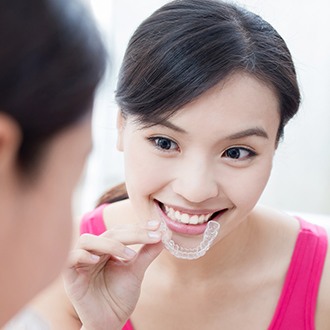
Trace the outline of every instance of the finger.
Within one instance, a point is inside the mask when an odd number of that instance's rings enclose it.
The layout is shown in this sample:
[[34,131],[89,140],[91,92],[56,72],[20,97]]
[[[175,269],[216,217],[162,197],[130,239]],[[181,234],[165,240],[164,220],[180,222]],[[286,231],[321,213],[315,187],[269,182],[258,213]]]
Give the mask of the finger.
[[70,252],[66,264],[66,266],[63,271],[62,274],[66,284],[72,283],[76,281],[77,276],[77,272],[81,273],[88,267],[94,266],[100,261],[100,257],[94,254],[82,249],[75,249]]
[[100,261],[100,256],[92,253],[83,249],[75,249],[70,252],[68,258],[67,263],[67,267],[72,268],[70,267],[74,267],[79,264],[91,265],[95,264]]
[[136,252],[128,247],[124,244],[118,240],[117,240],[102,236],[97,236],[89,234],[83,234],[78,240],[76,249],[81,250],[85,250],[91,253],[99,256],[102,255],[110,255],[124,259],[130,259],[135,258]]
[[164,246],[160,241],[159,243],[153,244],[144,245],[140,250],[135,260],[134,265],[134,270],[137,276],[142,280],[145,272],[146,270],[149,266],[161,252],[164,248]]
[[151,221],[149,224],[141,226],[137,225],[124,225],[116,226],[106,231],[102,234],[100,236],[120,241],[121,242],[126,245],[141,244],[153,244],[159,242],[161,239],[161,232],[159,228],[159,222],[155,221]]
[[159,220],[150,220],[146,222],[139,224],[116,224],[111,226],[111,229],[126,229],[136,227],[138,227],[146,229],[155,230],[159,229],[161,224]]

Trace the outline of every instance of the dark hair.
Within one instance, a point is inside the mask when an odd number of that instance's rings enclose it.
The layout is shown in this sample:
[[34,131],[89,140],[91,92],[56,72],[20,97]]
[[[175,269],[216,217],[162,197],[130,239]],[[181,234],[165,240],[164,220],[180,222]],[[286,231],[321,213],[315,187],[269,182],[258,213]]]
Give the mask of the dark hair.
[[[156,11],[139,26],[131,38],[122,63],[116,93],[116,100],[124,116],[134,114],[140,123],[150,125],[159,123],[173,115],[176,111],[231,75],[237,72],[244,72],[252,75],[272,88],[278,96],[281,117],[277,140],[283,135],[284,126],[297,113],[300,102],[300,94],[295,70],[291,55],[284,41],[274,28],[257,15],[236,5],[216,0],[176,0],[165,5]],[[100,199],[99,203],[111,202],[128,197],[123,184],[112,189]]]
[[21,129],[23,137],[17,160],[22,169],[27,170],[35,164],[41,152],[52,137],[61,130],[77,121],[92,108],[95,91],[105,72],[107,57],[101,38],[92,18],[86,9],[78,1],[70,0],[1,0],[0,8],[0,111],[6,113],[16,120]]
[[236,5],[214,0],[177,0],[166,4],[155,12],[138,27],[130,40],[119,75],[116,98],[123,114],[136,115],[139,122],[154,124],[159,123],[168,118],[184,105],[190,102],[235,72],[245,72],[254,76],[273,88],[279,99],[281,121],[278,133],[278,139],[282,136],[284,127],[297,111],[300,103],[300,95],[294,65],[289,51],[284,41],[272,26],[257,15]]

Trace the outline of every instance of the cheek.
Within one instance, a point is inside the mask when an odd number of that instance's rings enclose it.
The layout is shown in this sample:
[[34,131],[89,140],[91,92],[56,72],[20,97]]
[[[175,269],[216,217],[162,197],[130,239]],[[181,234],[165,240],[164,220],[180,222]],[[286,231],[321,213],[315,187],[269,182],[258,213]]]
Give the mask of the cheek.
[[165,178],[163,169],[164,161],[158,161],[156,157],[150,154],[151,153],[135,151],[139,149],[130,148],[125,149],[125,171],[126,183],[129,195],[132,199],[134,193],[138,190],[139,195],[143,196],[151,194],[161,186]]
[[[36,286],[42,286],[47,284],[55,278],[60,272],[66,259],[71,244],[72,232],[72,227],[71,206],[65,199],[66,196],[60,194],[50,194],[50,190],[39,190],[37,195],[38,187],[34,187],[33,191],[29,194],[29,198],[26,202],[22,216],[25,222],[29,224],[29,233],[26,234],[30,241],[29,248],[25,252],[25,260],[28,260],[28,266],[30,273],[26,271],[33,280]],[[43,267],[39,268],[42,263]]]
[[268,181],[271,171],[272,165],[271,161],[266,163],[261,164],[258,166],[254,166],[248,169],[244,169],[234,175],[227,174],[226,178],[231,178],[231,180],[226,181],[226,194],[232,201],[235,205],[247,210],[251,210],[255,205],[258,201]]
[[[50,271],[62,266],[71,245],[74,207],[74,193],[78,179],[79,179],[81,170],[84,164],[81,158],[78,160],[71,158],[70,166],[57,168],[57,171],[53,171],[53,177],[57,179],[44,183],[43,189],[39,190],[38,201],[39,205],[43,205],[39,213],[43,215],[39,222],[42,223],[43,236],[48,238],[41,246],[45,247],[41,250],[45,257],[48,255],[49,270]],[[50,260],[49,255],[53,256]]]

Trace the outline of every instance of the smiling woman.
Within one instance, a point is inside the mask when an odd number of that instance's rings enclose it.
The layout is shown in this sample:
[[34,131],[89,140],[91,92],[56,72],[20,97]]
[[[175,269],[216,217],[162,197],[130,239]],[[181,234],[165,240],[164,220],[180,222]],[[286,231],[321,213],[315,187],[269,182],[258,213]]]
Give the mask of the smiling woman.
[[[275,2],[250,0],[240,0],[239,3],[260,15],[274,26],[286,40],[296,64],[297,73],[303,96],[299,112],[295,119],[286,128],[286,133],[274,158],[273,169],[270,179],[260,201],[275,208],[309,213],[330,214],[330,205],[327,200],[330,193],[330,153],[324,152],[330,139],[330,131],[327,126],[330,121],[330,100],[327,96],[329,88],[329,78],[326,73],[330,71],[330,43],[325,34],[330,29],[326,14],[329,10],[330,3],[320,0],[316,0],[313,7],[308,0],[293,0],[289,3],[285,0],[279,0]],[[116,151],[116,132],[115,127],[116,105],[113,99],[114,92],[103,93],[105,104],[97,107],[97,113],[94,119],[94,148],[88,163],[81,196],[83,200],[77,211],[79,216],[93,208],[97,199],[107,188],[125,180],[124,175],[122,154]],[[110,86],[115,89],[114,83],[128,40],[140,22],[152,12],[166,2],[165,0],[115,1],[94,0],[92,4],[104,30],[108,32],[107,39],[113,55],[113,79]],[[306,19],[310,24],[306,25]]]
[[124,154],[125,184],[110,191],[101,199],[97,208],[82,218],[81,235],[71,255],[70,262],[64,273],[66,293],[57,288],[51,300],[49,296],[43,311],[55,328],[86,329],[197,329],[271,329],[327,329],[329,322],[330,269],[325,230],[302,219],[266,207],[256,206],[270,176],[274,155],[285,126],[298,110],[300,99],[295,70],[290,53],[284,41],[274,28],[260,17],[236,5],[214,0],[179,0],[170,2],[156,11],[137,28],[128,45],[120,71],[116,94],[119,109],[117,125],[118,132],[117,147]]
[[[186,105],[177,113],[168,119],[165,126],[161,123],[150,127],[144,127],[137,123],[135,116],[119,119],[119,129],[118,146],[125,156],[126,167],[125,172],[127,180],[126,185],[131,202],[135,205],[137,214],[141,219],[156,218],[156,213],[150,206],[151,199],[160,205],[166,225],[172,230],[174,242],[185,244],[180,234],[198,235],[205,231],[207,221],[211,219],[219,221],[222,227],[219,237],[226,235],[246,217],[256,203],[268,180],[276,145],[280,120],[277,99],[273,91],[265,85],[249,75],[238,73],[230,76],[225,84],[217,85],[206,92],[193,102]],[[205,219],[202,224],[193,224],[195,215],[204,215]],[[165,206],[174,210],[166,212]],[[212,217],[216,212],[218,217]]]

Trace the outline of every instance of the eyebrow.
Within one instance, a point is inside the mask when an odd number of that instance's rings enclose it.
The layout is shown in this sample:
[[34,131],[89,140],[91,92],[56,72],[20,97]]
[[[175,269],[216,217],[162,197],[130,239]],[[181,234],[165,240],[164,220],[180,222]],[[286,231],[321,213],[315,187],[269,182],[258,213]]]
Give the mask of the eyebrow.
[[182,128],[174,124],[167,120],[165,120],[161,122],[156,124],[157,125],[164,126],[177,132],[178,132],[182,133],[187,134],[187,131],[186,131]]
[[[231,140],[235,140],[252,136],[256,136],[261,137],[267,139],[269,139],[269,137],[265,130],[259,127],[255,127],[253,128],[247,129],[233,134],[228,136],[226,139]],[[167,127],[175,131],[182,133],[187,133],[185,130],[174,124],[169,121],[165,120],[160,125]]]
[[227,139],[231,140],[235,140],[251,136],[256,136],[261,137],[267,139],[269,139],[269,137],[265,130],[259,127],[255,127],[255,128],[246,129],[246,130],[236,133],[233,134],[227,137]]

